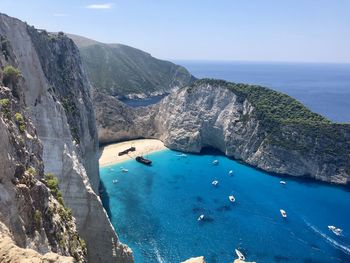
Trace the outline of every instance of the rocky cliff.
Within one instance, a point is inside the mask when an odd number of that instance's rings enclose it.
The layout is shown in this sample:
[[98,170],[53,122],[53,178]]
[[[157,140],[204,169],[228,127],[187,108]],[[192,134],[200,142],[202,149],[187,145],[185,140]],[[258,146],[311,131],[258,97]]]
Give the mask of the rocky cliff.
[[288,96],[262,87],[231,83],[215,80],[200,80],[193,85],[182,89],[170,95],[157,104],[146,108],[130,108],[113,98],[96,92],[94,97],[100,142],[105,143],[135,138],[157,138],[163,141],[169,148],[182,151],[198,153],[205,147],[213,147],[220,150],[228,156],[243,161],[248,164],[269,172],[286,175],[311,177],[322,181],[343,184],[349,184],[350,168],[349,158],[350,154],[350,125],[333,123],[319,115],[310,111],[300,103]]
[[187,85],[195,79],[185,68],[170,62],[157,59],[145,52],[122,44],[106,44],[75,35],[69,35],[75,42],[79,48],[86,70],[93,85],[96,90],[105,94],[120,98],[141,98],[164,94]]
[[[56,195],[66,207],[70,208],[75,219],[79,235],[86,241],[87,251],[87,259],[92,262],[133,262],[131,251],[119,241],[97,194],[99,185],[98,159],[98,142],[95,123],[95,118],[91,100],[90,91],[91,87],[83,70],[78,49],[71,40],[62,34],[55,35],[35,29],[16,19],[0,14],[1,59],[3,71],[7,65],[11,65],[20,72],[20,81],[14,85],[11,80],[4,77],[3,81],[11,90],[12,94],[21,104],[28,118],[32,121],[35,134],[31,136],[42,143],[42,155],[35,170],[41,171],[38,175],[39,179],[45,174],[54,174],[58,179],[58,184],[62,197]],[[41,254],[50,250],[49,245],[44,249],[40,249],[40,245],[45,247],[45,240],[37,238],[37,244],[33,248]],[[1,176],[12,182],[12,177],[16,175],[16,171],[10,170]],[[16,238],[15,244],[22,248],[32,247]],[[35,144],[31,144],[26,148],[31,159]],[[0,152],[6,156],[10,148],[1,147]],[[6,131],[6,127],[2,126],[0,130],[11,135],[12,131]],[[4,200],[16,200],[12,193]],[[56,249],[58,254],[65,255],[62,250]],[[11,148],[14,142],[10,141],[7,146]],[[33,223],[33,216],[26,219]],[[52,232],[46,236],[50,239]],[[30,193],[25,192],[27,198]],[[38,194],[45,196],[41,191]]]

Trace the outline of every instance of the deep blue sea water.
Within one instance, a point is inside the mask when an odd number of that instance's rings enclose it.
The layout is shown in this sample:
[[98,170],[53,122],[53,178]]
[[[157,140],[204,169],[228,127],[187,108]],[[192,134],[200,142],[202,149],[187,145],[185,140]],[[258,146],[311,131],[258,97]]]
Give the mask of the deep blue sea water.
[[[232,262],[235,257],[234,249],[238,248],[245,254],[248,261],[271,262],[350,262],[350,192],[344,188],[289,178],[282,178],[288,183],[284,186],[279,183],[281,178],[259,171],[222,156],[213,154],[199,155],[189,155],[185,158],[178,157],[178,152],[166,150],[148,155],[155,163],[150,168],[132,160],[109,167],[101,168],[101,179],[106,189],[102,198],[121,241],[126,243],[133,249],[136,262],[166,262],[175,263],[193,256],[204,255],[208,263],[221,262]],[[337,236],[328,230],[327,225],[334,225],[344,229],[343,236]],[[288,218],[283,220],[279,211],[282,207],[287,212]],[[204,214],[209,221],[201,222],[196,221],[200,214]],[[236,203],[230,203],[227,197],[232,194],[236,197]],[[211,183],[214,179],[219,181],[219,185],[216,189]],[[220,160],[218,167],[211,164],[214,159]],[[129,173],[120,172],[121,167],[127,168]],[[232,177],[227,174],[231,170],[235,171]],[[116,179],[118,183],[111,183]]]
[[262,85],[286,93],[300,101],[312,110],[337,122],[350,122],[350,64],[326,64],[304,63],[277,63],[255,62],[214,62],[192,61],[174,61],[184,66],[197,78],[214,78],[223,79],[229,81]]

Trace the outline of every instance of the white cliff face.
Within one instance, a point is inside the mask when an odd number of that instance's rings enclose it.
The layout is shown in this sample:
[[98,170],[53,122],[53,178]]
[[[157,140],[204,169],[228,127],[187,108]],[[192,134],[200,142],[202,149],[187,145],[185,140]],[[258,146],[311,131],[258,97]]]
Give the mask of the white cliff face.
[[[187,87],[171,94],[156,105],[143,108],[130,108],[115,99],[102,94],[95,94],[94,101],[98,125],[99,140],[104,143],[127,139],[140,138],[157,138],[163,141],[165,145],[171,149],[197,153],[204,147],[212,147],[218,149],[228,156],[245,162],[250,165],[272,173],[311,177],[323,181],[342,184],[348,184],[350,179],[349,172],[348,158],[350,151],[349,139],[350,135],[350,125],[328,124],[324,126],[308,126],[304,125],[279,123],[277,131],[274,126],[259,119],[256,108],[247,96],[234,92],[222,83],[217,85],[210,82],[203,81],[191,87]],[[324,152],[325,147],[333,147],[330,153]],[[332,138],[333,129],[338,136]]]
[[20,21],[0,14],[0,35],[6,36],[17,58],[18,67],[23,75],[23,89],[25,93],[25,103],[28,108],[28,113],[36,128],[38,136],[43,145],[43,161],[46,173],[50,172],[57,176],[65,204],[71,209],[76,220],[79,233],[86,241],[88,252],[88,260],[92,262],[133,262],[131,250],[120,243],[97,194],[99,183],[98,160],[98,142],[95,123],[95,119],[90,97],[90,86],[82,69],[78,51],[71,40],[63,36],[54,36],[39,32]]

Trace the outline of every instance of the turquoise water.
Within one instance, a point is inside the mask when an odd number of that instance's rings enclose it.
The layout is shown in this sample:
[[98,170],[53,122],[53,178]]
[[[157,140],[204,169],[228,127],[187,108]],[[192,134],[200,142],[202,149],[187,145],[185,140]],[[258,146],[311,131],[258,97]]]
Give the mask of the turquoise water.
[[[148,155],[155,162],[151,168],[132,160],[109,167],[101,168],[101,179],[106,189],[102,199],[121,240],[132,248],[137,262],[179,262],[190,257],[204,255],[209,263],[220,262],[232,262],[235,257],[234,249],[239,248],[249,261],[266,262],[350,262],[350,192],[343,188],[288,178],[282,178],[288,183],[284,186],[280,184],[280,177],[272,176],[219,155],[212,154],[200,155],[189,155],[185,158],[178,157],[178,152],[167,150]],[[343,236],[337,236],[328,230],[327,225],[334,225],[343,229]],[[283,220],[279,211],[282,207],[287,212],[288,218]],[[196,221],[200,214],[204,214],[207,220],[203,222]],[[232,194],[236,197],[236,203],[231,203],[227,197]],[[219,186],[215,188],[211,183],[214,179],[219,181]],[[219,165],[215,166],[211,163],[215,159],[219,160]],[[120,167],[128,169],[128,173],[121,173]],[[233,176],[227,175],[230,170],[235,171]],[[119,180],[114,185],[111,180]]]

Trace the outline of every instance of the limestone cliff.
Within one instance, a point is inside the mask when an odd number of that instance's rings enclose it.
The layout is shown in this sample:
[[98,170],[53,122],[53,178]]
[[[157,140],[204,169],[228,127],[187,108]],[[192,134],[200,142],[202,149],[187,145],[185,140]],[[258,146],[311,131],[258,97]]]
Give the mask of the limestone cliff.
[[328,182],[343,184],[349,184],[350,166],[349,162],[350,150],[350,125],[333,123],[319,115],[311,112],[300,103],[288,96],[263,87],[229,83],[224,81],[208,80],[201,80],[168,96],[156,105],[144,108],[130,108],[113,98],[99,93],[95,93],[94,100],[98,125],[99,140],[103,143],[135,138],[159,138],[171,149],[197,153],[204,147],[214,147],[229,156],[266,171],[279,174],[285,174],[295,176],[305,176]]
[[[71,209],[76,222],[79,235],[85,239],[87,247],[87,259],[92,262],[133,262],[131,251],[119,241],[97,194],[99,183],[99,177],[97,157],[98,153],[98,142],[95,123],[95,118],[90,95],[90,85],[82,68],[78,49],[71,40],[62,34],[55,35],[35,29],[16,19],[0,14],[0,34],[2,42],[2,58],[5,64],[10,64],[19,69],[21,73],[21,81],[15,86],[11,87],[13,93],[26,108],[26,115],[31,119],[36,130],[37,137],[42,143],[43,154],[40,168],[43,173],[52,173],[57,176],[65,205]],[[20,247],[24,247],[23,243],[16,242]],[[8,199],[12,200],[12,196]]]
[[[73,258],[79,262],[86,262],[86,249],[83,240],[79,237],[74,220],[71,215],[70,211],[58,197],[53,194],[44,175],[44,168],[42,160],[42,147],[35,130],[20,100],[13,96],[14,91],[0,85],[0,262],[21,262],[27,257],[36,258],[41,258],[40,254],[48,254],[42,257],[73,262]],[[37,250],[36,254],[28,249]],[[2,58],[0,58],[0,65],[2,65]],[[69,256],[62,257],[58,255]]]

